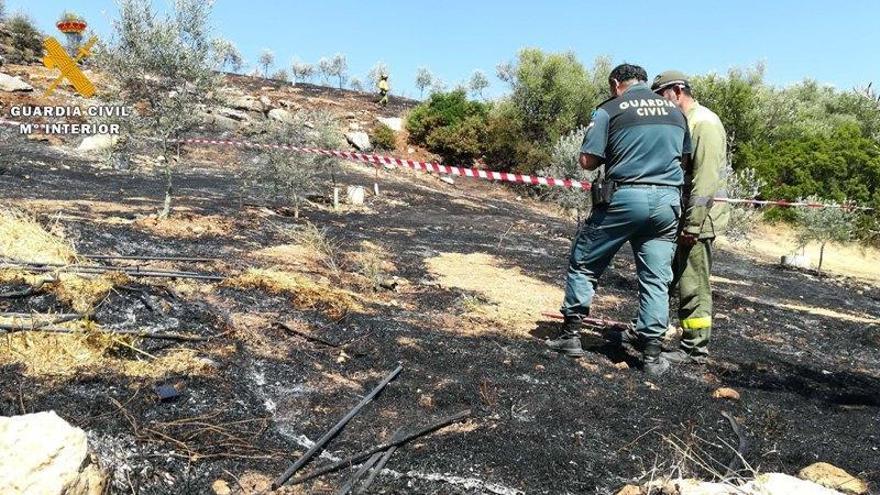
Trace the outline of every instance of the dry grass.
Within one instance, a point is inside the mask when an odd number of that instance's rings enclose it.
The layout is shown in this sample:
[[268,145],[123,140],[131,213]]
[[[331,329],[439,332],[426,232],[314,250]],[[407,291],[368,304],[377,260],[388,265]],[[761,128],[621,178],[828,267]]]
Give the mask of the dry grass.
[[300,309],[317,309],[336,321],[352,311],[359,311],[363,309],[357,299],[356,295],[348,291],[333,286],[328,282],[316,282],[298,273],[270,268],[266,269],[253,268],[240,275],[232,277],[226,280],[225,285],[240,288],[255,288],[262,289],[274,294],[290,294],[293,298],[293,304]]
[[28,284],[33,287],[43,286],[45,290],[55,295],[59,301],[65,304],[78,313],[89,314],[97,304],[105,298],[115,286],[124,284],[129,281],[129,277],[123,273],[113,272],[97,275],[67,273],[45,274],[31,274],[20,269],[12,268],[10,269],[0,270],[0,283]]
[[296,231],[293,235],[295,241],[300,246],[314,259],[325,268],[334,273],[340,272],[340,264],[339,259],[340,249],[337,241],[330,237],[324,229],[320,229],[312,223],[306,223],[301,230]]
[[387,250],[375,244],[368,241],[362,241],[360,252],[351,253],[350,257],[353,261],[358,273],[366,278],[367,282],[372,289],[378,289],[390,273],[396,272],[396,267],[388,258]]
[[[826,245],[822,271],[864,279],[875,282],[880,281],[880,250],[872,248],[864,248],[853,243],[844,245],[832,244]],[[754,233],[752,242],[748,247],[732,246],[723,238],[719,239],[719,246],[734,250],[738,253],[743,253],[762,260],[778,263],[782,255],[789,255],[799,251],[795,241],[795,231],[790,227],[783,224],[761,224]],[[819,244],[813,243],[806,247],[805,253],[815,268],[819,259]]]
[[[0,340],[0,364],[21,364],[26,375],[44,377],[69,377],[83,372],[116,373],[130,377],[161,377],[166,375],[183,373],[199,375],[209,374],[212,370],[204,362],[196,359],[196,351],[188,349],[173,349],[160,356],[152,356],[137,349],[136,338],[100,332],[98,327],[89,322],[72,322],[56,325],[80,331],[72,334],[63,334],[34,331],[8,334]],[[24,320],[16,319],[15,324],[22,324]],[[3,323],[13,323],[9,319]]]
[[[31,216],[19,210],[10,208],[0,208],[0,257],[22,262],[35,263],[70,263],[76,261],[76,254],[72,244],[65,240],[62,235],[54,235],[48,231]],[[52,229],[59,230],[60,226],[56,224]]]
[[207,236],[224,236],[230,233],[233,226],[232,221],[224,217],[213,215],[201,215],[186,213],[163,219],[159,219],[155,217],[148,217],[137,220],[133,225],[141,229],[162,237],[189,239],[195,239]]
[[540,312],[557,307],[562,300],[563,294],[561,287],[553,286],[523,274],[519,268],[504,268],[502,262],[489,254],[479,253],[469,254],[443,253],[426,261],[428,270],[437,277],[443,286],[456,288],[479,294],[479,299],[472,296],[462,300],[462,307],[469,316],[488,319],[500,323],[514,333],[524,333],[534,328],[536,322],[543,319]]

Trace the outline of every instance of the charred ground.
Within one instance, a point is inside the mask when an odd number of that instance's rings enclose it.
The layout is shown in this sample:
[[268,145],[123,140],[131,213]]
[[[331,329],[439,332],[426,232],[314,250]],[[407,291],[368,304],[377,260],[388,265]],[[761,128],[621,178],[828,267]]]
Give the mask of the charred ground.
[[[552,322],[538,321],[529,313],[554,307],[523,308],[522,321],[473,318],[468,307],[498,304],[479,293],[441,284],[426,262],[442,253],[488,254],[501,266],[543,283],[561,287],[569,241],[576,227],[493,185],[461,182],[453,186],[429,176],[383,171],[382,194],[360,209],[309,208],[299,221],[272,208],[238,206],[237,185],[223,165],[202,161],[177,175],[178,217],[221,219],[224,228],[161,233],[143,227],[140,217],[156,210],[164,185],[154,176],[100,169],[90,162],[8,134],[0,145],[1,203],[31,210],[44,222],[58,222],[80,253],[179,255],[203,255],[223,258],[214,264],[162,266],[232,274],[260,264],[252,252],[289,241],[283,233],[309,222],[324,229],[344,251],[368,240],[382,247],[403,283],[397,292],[378,292],[361,310],[335,322],[318,310],[297,310],[288,296],[218,284],[133,281],[131,290],[116,290],[99,306],[94,318],[107,326],[134,319],[140,326],[218,336],[203,344],[142,343],[140,349],[156,356],[180,348],[193,349],[199,372],[136,377],[97,367],[68,375],[33,375],[17,364],[1,367],[0,415],[52,409],[87,431],[100,459],[113,472],[112,493],[210,493],[210,483],[219,478],[250,487],[278,474],[304,449],[305,439],[315,440],[399,361],[405,372],[330,445],[328,455],[342,457],[389,437],[396,430],[471,407],[474,420],[401,449],[387,466],[401,476],[381,476],[373,491],[388,493],[607,493],[657,467],[657,476],[678,467],[701,476],[709,475],[670,444],[677,441],[723,472],[737,440],[721,412],[730,411],[741,423],[751,443],[746,460],[758,470],[792,473],[817,460],[831,462],[867,479],[875,488],[880,482],[880,345],[876,323],[880,313],[880,289],[861,282],[788,271],[722,251],[717,256],[715,363],[704,368],[683,368],[651,383],[637,367],[636,357],[616,351],[599,338],[586,339],[593,353],[578,362],[546,354],[538,337],[555,329]],[[618,302],[603,306],[602,316],[627,320],[635,310],[632,258],[625,252],[604,277],[599,300]],[[49,295],[0,303],[2,311],[61,311],[60,303]],[[157,403],[151,387],[158,382],[180,383],[184,392],[177,402]],[[370,185],[373,171],[346,165],[341,183]],[[337,346],[318,344],[271,323],[281,319]],[[711,392],[722,385],[740,391],[741,401],[713,400]],[[328,493],[345,474],[304,487],[305,493]],[[458,483],[428,480],[430,473],[461,477]]]

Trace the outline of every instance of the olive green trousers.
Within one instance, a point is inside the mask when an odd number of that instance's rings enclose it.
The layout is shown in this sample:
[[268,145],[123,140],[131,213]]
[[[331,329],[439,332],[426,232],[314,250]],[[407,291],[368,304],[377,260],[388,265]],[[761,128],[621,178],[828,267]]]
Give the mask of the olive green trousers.
[[712,246],[714,239],[700,239],[694,246],[678,245],[673,261],[673,279],[672,286],[679,299],[678,315],[683,331],[681,346],[684,351],[693,354],[708,354],[708,346],[712,331],[712,297],[710,283],[710,278],[712,263]]

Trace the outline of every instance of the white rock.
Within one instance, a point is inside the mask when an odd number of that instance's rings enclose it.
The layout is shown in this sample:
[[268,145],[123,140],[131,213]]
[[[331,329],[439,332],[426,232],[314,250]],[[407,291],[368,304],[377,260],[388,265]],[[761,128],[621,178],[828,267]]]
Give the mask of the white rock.
[[756,476],[757,478],[747,483],[740,488],[743,492],[753,495],[841,495],[841,492],[824,487],[815,483],[784,474],[778,473],[767,473]]
[[12,76],[6,74],[0,73],[0,90],[8,92],[28,92],[33,91],[33,87],[18,77]]
[[361,151],[372,151],[372,146],[368,134],[362,131],[357,131],[353,132],[349,132],[345,134],[347,141],[357,149]]
[[110,149],[118,142],[119,136],[106,134],[96,134],[84,138],[77,149],[80,151],[101,151]]
[[729,495],[738,493],[737,488],[727,484],[700,481],[692,479],[685,479],[683,480],[677,480],[673,483],[678,487],[679,495]]
[[393,117],[389,118],[378,117],[377,120],[383,124],[384,124],[393,130],[397,132],[401,131],[403,127],[402,119],[397,117]]
[[294,121],[293,115],[289,111],[282,109],[273,109],[268,112],[268,117],[273,120],[284,123],[293,123]]
[[87,438],[84,431],[70,425],[53,411],[20,416],[0,417],[0,474],[0,494],[81,495],[99,495],[103,492],[105,478],[96,465],[92,463],[88,451]]
[[450,176],[448,175],[444,175],[440,177],[440,180],[446,183],[453,185],[455,184],[455,180]]
[[267,106],[262,101],[252,96],[247,95],[233,98],[227,104],[234,109],[250,111],[262,113],[267,110]]
[[352,205],[357,205],[355,206],[363,205],[365,201],[365,188],[362,186],[348,186],[346,192],[347,198],[347,202]]
[[805,255],[787,255],[781,257],[781,265],[786,266],[797,268],[808,269],[810,268],[810,258]]
[[271,99],[264,95],[259,97],[259,102],[267,109],[272,107],[272,104]]

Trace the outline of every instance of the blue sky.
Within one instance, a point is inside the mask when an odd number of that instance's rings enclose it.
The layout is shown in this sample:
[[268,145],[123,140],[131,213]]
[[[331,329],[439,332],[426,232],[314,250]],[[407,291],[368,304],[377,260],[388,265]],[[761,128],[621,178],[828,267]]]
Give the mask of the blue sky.
[[[366,80],[366,72],[380,59],[390,66],[393,92],[417,97],[413,79],[417,68],[424,65],[451,86],[468,78],[476,68],[485,71],[493,83],[487,95],[499,95],[506,89],[494,76],[496,63],[513,58],[520,48],[532,46],[551,51],[573,50],[586,65],[599,55],[610,55],[615,62],[626,61],[643,65],[651,75],[671,67],[691,73],[717,72],[762,61],[766,63],[768,81],[781,86],[809,78],[844,89],[871,81],[880,84],[880,2],[848,0],[756,1],[720,2],[709,0],[598,2],[550,0],[543,2],[487,1],[351,0],[272,1],[266,0],[217,0],[213,9],[216,33],[235,42],[252,65],[263,48],[273,49],[278,63],[286,67],[295,55],[309,63],[338,52],[347,54],[351,74]],[[22,11],[34,18],[45,32],[57,33],[53,24],[62,10],[71,9],[83,15],[99,35],[107,35],[116,9],[113,0],[6,0],[8,12]],[[170,0],[154,0],[157,8],[167,8]]]

